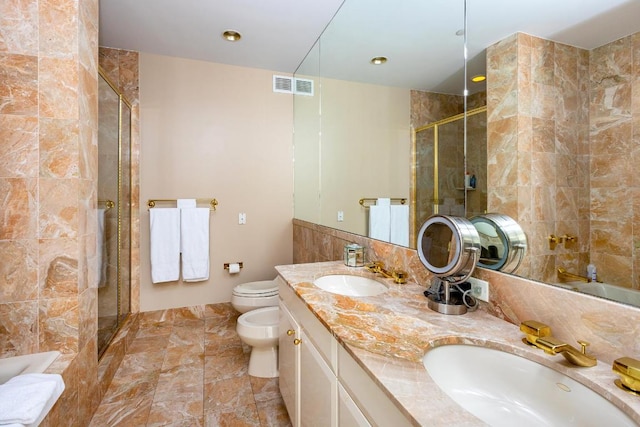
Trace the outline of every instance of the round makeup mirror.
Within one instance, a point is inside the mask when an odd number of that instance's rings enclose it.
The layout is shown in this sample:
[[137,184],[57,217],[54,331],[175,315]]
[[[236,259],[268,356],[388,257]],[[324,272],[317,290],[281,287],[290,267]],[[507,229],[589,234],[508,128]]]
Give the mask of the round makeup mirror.
[[506,215],[494,213],[488,213],[471,218],[471,222],[475,227],[480,237],[481,247],[480,257],[477,265],[485,268],[503,271],[509,273],[514,273],[519,267],[526,253],[527,245],[527,240],[524,232],[517,222],[510,217]]
[[[425,266],[436,278],[430,288],[424,293],[429,299],[429,308],[444,314],[462,314],[466,312],[467,308],[475,305],[475,301],[472,301],[473,305],[467,302],[468,296],[468,290],[461,289],[458,285],[464,283],[472,273],[478,260],[480,252],[480,237],[474,225],[466,218],[441,215],[433,215],[422,226],[418,234],[417,243],[418,254],[421,261]],[[456,286],[452,290],[451,286]]]

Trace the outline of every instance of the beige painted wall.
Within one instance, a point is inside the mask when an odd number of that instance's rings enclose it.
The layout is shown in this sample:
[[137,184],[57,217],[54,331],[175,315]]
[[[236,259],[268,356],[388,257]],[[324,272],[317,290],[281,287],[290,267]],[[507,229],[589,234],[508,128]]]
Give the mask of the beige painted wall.
[[[410,91],[406,89],[324,78],[316,80],[316,97],[321,93],[321,106],[315,98],[296,97],[296,133],[295,137],[296,151],[296,218],[318,223],[363,235],[368,235],[368,210],[358,204],[359,198],[396,197],[409,198],[411,173],[409,166],[411,157],[410,116]],[[337,211],[344,211],[344,221],[337,222]]]
[[[140,264],[141,283],[140,306],[142,311],[230,301],[232,288],[239,283],[273,278],[276,274],[274,265],[292,263],[293,170],[292,153],[292,95],[272,92],[272,71],[262,70],[146,54],[140,54],[141,133],[140,200],[141,233]],[[149,214],[145,203],[149,198],[170,199],[191,197],[204,198],[216,197],[219,202],[218,210],[210,216],[210,277],[208,281],[190,283],[175,282],[151,284],[149,253]],[[223,268],[223,263],[244,262],[244,267],[238,275],[229,275]],[[247,225],[238,225],[239,212],[247,213]]]

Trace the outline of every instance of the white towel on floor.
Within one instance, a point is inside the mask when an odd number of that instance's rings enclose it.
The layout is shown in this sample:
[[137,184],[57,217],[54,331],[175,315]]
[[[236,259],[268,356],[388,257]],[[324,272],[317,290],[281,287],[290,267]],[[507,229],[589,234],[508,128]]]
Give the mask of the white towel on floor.
[[178,280],[180,272],[180,210],[176,208],[154,208],[149,210],[150,216],[150,242],[151,274],[153,283],[158,283]]
[[390,205],[390,243],[397,244],[395,245],[409,246],[409,205]]
[[46,414],[61,395],[65,387],[62,377],[57,374],[46,374],[35,373],[15,376],[0,386],[0,425],[9,424],[35,425],[43,419]]
[[387,242],[390,240],[390,198],[378,198],[376,204],[369,207],[369,237]]
[[182,255],[182,277],[184,281],[191,282],[208,280],[209,276],[209,228],[210,208],[188,208],[186,209],[181,209],[180,232],[180,244]]

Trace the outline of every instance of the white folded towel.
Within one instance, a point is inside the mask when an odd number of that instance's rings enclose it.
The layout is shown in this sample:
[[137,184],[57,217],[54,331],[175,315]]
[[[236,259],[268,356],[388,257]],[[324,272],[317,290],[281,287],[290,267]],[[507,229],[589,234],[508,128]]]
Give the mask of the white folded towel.
[[34,373],[15,376],[0,386],[0,425],[10,424],[33,425],[38,425],[58,399],[64,390],[65,386],[61,376],[57,374],[47,374]]
[[390,243],[409,247],[409,205],[390,205]]
[[197,207],[197,203],[196,199],[177,199],[177,208],[181,209],[184,208],[193,208]]
[[176,208],[154,208],[149,210],[150,216],[150,251],[152,283],[158,283],[178,280],[180,271],[180,210]]
[[386,198],[381,198],[377,200],[376,205],[371,205],[369,208],[369,237],[387,242],[390,240],[390,199]]
[[210,208],[188,208],[186,209],[181,209],[180,234],[180,246],[182,254],[182,277],[184,281],[191,282],[208,280],[209,276],[209,230]]

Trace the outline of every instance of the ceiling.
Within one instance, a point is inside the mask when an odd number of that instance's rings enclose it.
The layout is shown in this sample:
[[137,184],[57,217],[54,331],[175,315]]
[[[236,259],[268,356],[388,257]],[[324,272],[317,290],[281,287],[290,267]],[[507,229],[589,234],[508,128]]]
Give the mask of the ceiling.
[[[344,0],[110,0],[100,0],[100,46],[256,68],[293,73]],[[230,29],[240,32],[243,39],[234,43],[226,42],[220,34]]]
[[[294,72],[341,5],[342,0],[100,0],[100,45],[109,47],[290,73]],[[323,39],[322,52],[323,74],[336,78],[451,93],[459,93],[463,70],[463,37],[454,34],[463,27],[463,0],[347,0]],[[518,31],[587,49],[599,46],[639,30],[640,0],[542,0],[534,1],[494,0],[467,0],[468,75],[483,71],[485,66],[483,53],[486,47]],[[383,73],[368,64],[371,56],[389,56]],[[241,42],[229,43],[220,36],[227,29],[237,30],[243,36]]]

